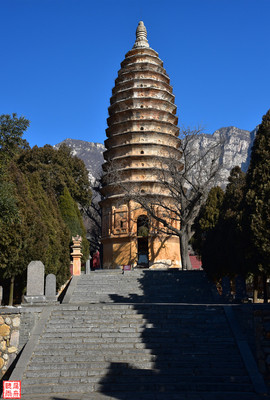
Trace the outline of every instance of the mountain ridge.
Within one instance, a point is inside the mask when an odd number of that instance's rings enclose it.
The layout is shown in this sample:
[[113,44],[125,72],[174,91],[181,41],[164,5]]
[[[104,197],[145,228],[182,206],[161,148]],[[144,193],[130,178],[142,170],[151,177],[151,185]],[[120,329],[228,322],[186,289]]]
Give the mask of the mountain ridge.
[[[250,159],[251,150],[258,127],[251,131],[243,130],[233,126],[228,127],[223,127],[215,131],[212,135],[203,133],[199,135],[196,140],[198,149],[208,146],[221,139],[223,144],[222,147],[222,153],[220,159],[221,166],[220,177],[218,184],[224,188],[226,186],[228,177],[232,168],[238,165],[246,173]],[[83,140],[67,138],[53,147],[58,149],[61,144],[65,144],[70,147],[73,155],[76,155],[83,160],[89,173],[89,177],[91,184],[101,175],[102,169],[102,165],[104,161],[103,154],[105,147],[102,143],[85,141]]]

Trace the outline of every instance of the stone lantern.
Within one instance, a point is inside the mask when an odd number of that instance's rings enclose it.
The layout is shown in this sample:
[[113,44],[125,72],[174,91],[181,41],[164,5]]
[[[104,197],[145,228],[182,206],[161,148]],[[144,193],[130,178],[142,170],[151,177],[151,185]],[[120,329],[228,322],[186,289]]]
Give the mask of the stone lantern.
[[77,235],[76,237],[72,237],[73,245],[71,246],[72,250],[71,257],[72,255],[73,260],[72,265],[73,263],[73,275],[81,275],[81,258],[83,255],[81,252],[81,244],[82,240],[81,236]]

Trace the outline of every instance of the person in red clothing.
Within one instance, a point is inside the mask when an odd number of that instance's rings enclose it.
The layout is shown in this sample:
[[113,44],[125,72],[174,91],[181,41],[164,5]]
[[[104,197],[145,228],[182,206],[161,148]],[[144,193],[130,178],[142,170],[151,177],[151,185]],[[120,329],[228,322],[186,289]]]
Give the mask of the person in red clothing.
[[93,256],[93,267],[94,271],[96,269],[100,269],[100,254],[98,250],[97,249]]

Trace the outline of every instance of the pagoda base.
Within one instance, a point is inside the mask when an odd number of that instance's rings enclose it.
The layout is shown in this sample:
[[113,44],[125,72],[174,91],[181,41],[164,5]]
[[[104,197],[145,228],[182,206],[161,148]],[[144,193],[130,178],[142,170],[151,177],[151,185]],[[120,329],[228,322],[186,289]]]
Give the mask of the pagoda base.
[[150,265],[149,269],[154,270],[166,270],[174,268],[178,269],[182,268],[181,263],[180,261],[173,260],[175,261],[173,263],[172,260],[168,259],[165,260],[156,260],[152,263],[150,263]]
[[[116,269],[121,268],[126,265],[131,265],[134,269],[138,266],[145,267],[147,266],[138,264],[138,238],[135,236],[124,236],[120,237],[111,237],[102,239],[103,249],[103,269]],[[182,269],[180,254],[179,238],[175,236],[160,237],[157,236],[148,238],[148,255],[149,269],[164,269],[164,270],[173,268]]]

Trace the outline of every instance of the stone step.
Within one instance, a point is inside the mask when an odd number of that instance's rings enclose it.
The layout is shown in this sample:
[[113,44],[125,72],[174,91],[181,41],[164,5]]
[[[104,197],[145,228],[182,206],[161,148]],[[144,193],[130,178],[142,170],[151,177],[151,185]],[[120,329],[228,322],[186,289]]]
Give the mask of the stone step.
[[190,291],[192,291],[195,302],[204,298],[204,300],[211,303],[213,300],[209,282],[207,280],[205,274],[201,271],[158,271],[144,270],[142,271],[132,271],[123,275],[118,271],[107,273],[92,273],[88,275],[81,275],[76,287],[71,298],[71,302],[88,302],[92,303],[109,302],[160,302],[164,303],[169,302],[181,302],[190,301]]
[[[164,329],[166,326],[175,331],[179,329],[185,329],[189,326],[193,324],[198,324],[198,317],[195,322],[193,319],[189,321],[182,321],[185,317],[182,315],[177,315],[173,317],[168,317],[161,315],[157,318],[146,318],[146,316],[139,314],[131,316],[130,314],[125,314],[118,316],[113,314],[113,310],[112,313],[106,317],[98,316],[91,318],[81,318],[81,323],[76,319],[63,319],[62,322],[58,320],[58,322],[54,321],[50,324],[50,330],[66,329],[73,328],[82,328],[82,321],[86,328],[89,327],[89,328],[93,327],[97,324],[103,326],[109,323],[116,325],[125,325],[136,324],[136,326],[143,326],[147,325],[156,329]],[[213,327],[227,327],[223,320],[219,324],[217,320],[210,320],[201,320],[201,327],[203,331],[208,330],[210,332],[209,323],[213,323]]]
[[[106,378],[106,383],[118,383],[120,376],[125,378],[125,383],[134,383],[134,381],[141,383],[145,382],[155,384],[155,383],[166,384],[180,383],[189,384],[195,382],[198,384],[207,381],[211,381],[211,384],[220,384],[225,383],[229,385],[232,384],[245,384],[249,385],[249,381],[247,377],[241,376],[234,376],[228,377],[207,375],[198,377],[190,376],[180,376],[175,374],[165,375],[148,374],[144,373],[144,377],[140,374],[131,376],[127,374],[116,374]],[[40,378],[39,384],[43,385],[48,384],[57,384],[59,383],[76,384],[80,382],[84,383],[88,382],[95,383],[99,383],[101,378],[100,374],[94,375],[90,373],[88,376],[87,371],[81,371],[78,373],[75,371],[66,371],[67,373],[59,376],[49,377],[48,376]],[[24,386],[36,385],[37,381],[35,377],[29,377],[24,380]]]
[[[198,353],[203,354],[216,355],[223,354],[226,348],[226,354],[235,354],[235,346],[211,346],[211,348],[202,345],[200,346],[196,345],[192,346],[183,344],[176,347],[175,345],[167,346],[166,344],[166,349],[162,349],[162,347],[158,344],[149,348],[143,343],[126,342],[124,348],[125,350],[132,349],[141,349],[146,352],[151,352],[155,349],[161,354],[164,352],[168,353],[185,354],[196,354]],[[91,342],[93,343],[88,343],[68,345],[60,345],[56,344],[52,346],[48,344],[47,345],[39,346],[37,350],[33,353],[36,355],[55,355],[70,354],[71,349],[74,354],[81,351],[90,352],[98,349],[100,351],[113,350],[122,350],[124,346],[120,343],[103,343]]]
[[[207,361],[207,358],[203,359],[182,360],[170,362],[170,360],[156,360],[152,361],[148,360],[141,361],[140,358],[137,362],[135,359],[128,358],[124,361],[122,357],[119,361],[116,357],[112,357],[109,356],[105,357],[99,357],[103,359],[88,359],[84,361],[81,361],[70,358],[66,361],[60,362],[56,361],[51,363],[40,362],[34,361],[28,366],[27,371],[42,371],[46,370],[49,371],[61,369],[61,370],[80,369],[85,370],[98,368],[102,370],[107,370],[112,365],[114,369],[117,364],[121,368],[129,368],[129,364],[134,368],[145,370],[145,369],[164,370],[170,369],[172,372],[176,369],[187,368],[193,375],[193,371],[201,370],[203,364],[205,371],[210,371],[215,370],[216,360],[211,361]],[[237,376],[244,369],[243,364],[241,361],[234,362],[232,368],[232,363],[228,360],[221,363],[220,370],[227,371],[233,370],[237,371]],[[245,372],[245,376],[247,376],[246,371]]]
[[[254,392],[225,392],[195,392],[197,393],[189,392],[178,393],[170,393],[170,400],[228,400],[228,398],[231,400],[259,400],[262,398],[254,394]],[[106,394],[96,393],[88,393],[90,394],[82,393],[70,392],[65,394],[61,393],[57,393],[57,400],[113,400],[117,399],[128,400],[138,400],[138,397],[136,393],[131,393],[131,392],[126,395],[122,392],[116,392],[112,393],[108,392]],[[140,400],[168,400],[168,396],[166,392],[154,393],[144,392],[140,392]],[[26,395],[22,395],[21,400],[56,400],[56,397],[52,394],[36,394],[32,395],[28,394]]]
[[[137,334],[124,334],[119,333],[117,336],[112,333],[96,333],[85,339],[83,335],[79,336],[73,336],[56,338],[50,339],[52,338],[45,338],[40,340],[40,345],[51,343],[55,344],[59,343],[66,344],[73,344],[93,343],[98,342],[101,340],[105,343],[131,343],[129,342],[138,343],[145,343],[147,346],[152,348],[152,343],[154,348],[158,348],[162,346],[167,346],[168,342],[170,346],[179,344],[179,340],[170,337],[169,335],[165,337],[161,337],[151,338],[147,340],[141,338],[141,335]],[[218,342],[223,342],[220,338]],[[158,343],[161,346],[157,346]],[[208,344],[211,346],[211,343]],[[198,340],[200,339],[198,336]]]
[[[49,378],[76,376],[82,377],[85,376],[95,376],[104,377],[105,375],[123,377],[129,376],[130,370],[127,365],[119,364],[119,368],[116,363],[113,370],[110,369],[110,362],[103,363],[97,362],[92,362],[90,368],[83,368],[73,367],[74,364],[58,364],[58,369],[51,369],[47,366],[42,370],[37,370],[33,369],[26,372],[26,378],[35,378],[39,377],[40,379]],[[239,368],[228,366],[228,368],[220,367],[205,368],[203,367],[192,368],[188,366],[181,366],[177,368],[168,368],[162,372],[162,376],[175,376],[187,379],[191,379],[192,381],[198,377],[201,379],[205,379],[210,376],[214,379],[222,379],[236,380],[241,377],[245,381],[249,381],[243,368]],[[143,376],[156,375],[161,371],[155,368],[151,369],[143,368]],[[84,367],[85,363],[80,363],[79,366]],[[141,371],[137,375],[142,376]],[[62,369],[62,365],[67,366]]]
[[[196,320],[201,319],[201,323],[206,326],[210,320],[217,325],[222,322],[225,326],[224,320],[222,314],[211,314],[206,315],[206,312],[199,314],[195,314],[192,318],[190,312],[188,313],[176,309],[174,313],[170,312],[167,312],[167,310],[158,309],[157,305],[155,310],[153,307],[151,311],[136,309],[126,312],[119,311],[112,308],[110,312],[105,312],[101,310],[103,312],[95,313],[78,312],[73,312],[62,314],[57,314],[53,315],[51,320],[53,324],[57,324],[58,321],[62,325],[64,321],[72,321],[77,322],[82,320],[88,322],[94,321],[98,321],[105,322],[106,318],[116,319],[127,318],[136,318],[144,320],[148,320],[150,319],[158,324],[173,323],[178,323],[179,325],[183,325],[190,322],[185,320]],[[194,311],[192,312],[196,313],[196,309],[191,311]],[[159,320],[161,316],[163,319]],[[175,321],[168,321],[172,319]],[[151,318],[146,318],[149,316]]]
[[[134,312],[134,310],[138,310],[145,311],[149,312],[153,310],[161,311],[166,310],[169,314],[173,313],[174,314],[180,311],[184,314],[189,314],[192,306],[192,310],[196,310],[199,314],[203,314],[205,310],[209,312],[212,311],[217,315],[219,309],[222,315],[222,307],[219,305],[187,304],[189,305],[182,304],[158,304],[154,303],[142,304],[126,304],[116,303],[112,305],[100,304],[92,305],[87,303],[83,304],[74,304],[61,304],[61,307],[57,307],[54,311],[56,316],[57,313],[65,315],[71,312],[78,312],[82,314],[85,313],[93,313],[98,312],[99,309],[105,312],[109,310],[123,310],[123,312]],[[175,307],[170,307],[172,305]]]
[[168,317],[161,315],[157,318],[146,318],[146,316],[140,314],[132,316],[128,315],[116,316],[112,313],[106,317],[100,316],[100,320],[98,317],[88,318],[86,319],[82,317],[79,322],[77,319],[63,319],[62,322],[58,320],[58,323],[55,322],[50,325],[49,329],[53,331],[59,329],[79,328],[83,329],[82,324],[87,328],[91,328],[98,324],[102,326],[106,324],[106,318],[108,323],[116,325],[125,325],[136,324],[136,326],[146,326],[152,327],[156,329],[164,329],[167,327],[175,331],[179,329],[183,330],[192,325],[197,325],[200,321],[201,325],[202,333],[205,331],[211,331],[209,324],[213,324],[213,327],[219,327],[222,329],[227,327],[223,320],[221,324],[214,320],[203,320],[199,321],[199,319],[187,321],[183,321],[185,317],[180,315],[175,317]]
[[[47,393],[67,393],[74,391],[74,384],[76,387],[76,393],[88,393],[97,392],[106,393],[123,392],[127,395],[132,392],[137,394],[138,398],[140,398],[140,392],[148,392],[151,394],[161,392],[166,392],[168,397],[171,393],[186,392],[190,393],[203,392],[220,391],[224,393],[229,392],[252,392],[252,387],[246,383],[237,383],[233,384],[223,383],[204,383],[200,382],[180,383],[175,382],[165,383],[160,383],[157,381],[154,383],[150,382],[141,382],[137,381],[121,383],[111,383],[101,384],[91,381],[90,377],[78,379],[74,378],[71,383],[68,378],[62,380],[62,383],[53,384],[35,385],[23,386],[22,391],[23,394]],[[55,390],[57,386],[57,392]]]
[[[170,361],[177,364],[181,361],[187,365],[189,364],[196,365],[203,363],[207,366],[216,363],[220,360],[220,355],[211,355],[206,353],[184,354],[179,353],[173,354],[168,354],[164,352],[164,354],[152,354],[149,352],[143,352],[127,349],[115,353],[115,350],[97,351],[93,351],[77,352],[74,354],[58,356],[52,355],[35,355],[35,363],[53,364],[56,362],[62,363],[67,362],[86,362],[90,360],[93,361],[111,361],[112,359],[116,362],[128,362],[132,359],[132,362],[141,361],[155,361],[159,364],[169,364]],[[243,364],[239,360],[239,355],[227,354],[223,356],[222,364],[229,363],[243,367]]]
[[160,383],[158,381],[154,383],[150,383],[148,383],[147,379],[145,383],[138,382],[116,383],[94,384],[94,391],[99,391],[104,393],[117,391],[132,392],[140,393],[140,391],[149,391],[149,393],[166,391],[168,393],[186,392],[217,391],[221,391],[248,392],[252,391],[252,385],[245,383],[237,383],[233,384],[223,383],[206,383],[200,382],[198,383],[195,381],[188,383],[184,383],[178,382],[166,384]]
[[[162,326],[157,326],[151,327],[150,324],[140,324],[131,321],[130,323],[122,324],[112,323],[114,324],[100,326],[97,324],[88,325],[84,327],[70,327],[70,330],[66,327],[59,329],[49,329],[43,337],[60,337],[71,336],[76,337],[82,336],[89,337],[93,333],[97,333],[101,332],[106,333],[136,333],[142,333],[145,338],[149,336],[166,336],[169,332],[171,335],[175,335],[178,333],[182,335],[187,334],[187,329],[181,329],[181,327],[178,329],[170,328],[170,326],[166,327]],[[205,329],[201,334],[201,336],[206,336],[210,337],[214,339],[223,338],[225,342],[227,336],[213,336],[210,331]],[[195,340],[198,336],[197,334],[193,334],[190,338],[190,342],[194,338],[193,343]]]
[[127,319],[133,319],[137,318],[139,323],[155,323],[156,325],[175,324],[184,327],[192,323],[196,323],[200,322],[203,328],[208,327],[209,329],[209,323],[212,323],[217,326],[220,324],[226,326],[223,317],[218,320],[218,314],[216,320],[213,315],[205,315],[201,314],[190,318],[188,314],[177,312],[173,314],[169,314],[160,310],[153,311],[153,314],[139,310],[134,313],[115,313],[112,309],[111,313],[103,313],[99,315],[93,315],[92,317],[88,314],[83,315],[83,314],[78,315],[78,317],[74,318],[73,315],[64,317],[62,318],[52,319],[52,324],[57,324],[57,320],[59,324],[63,325],[71,322],[78,325],[81,320],[85,323],[98,322],[105,323],[107,318],[108,321],[126,322]]

